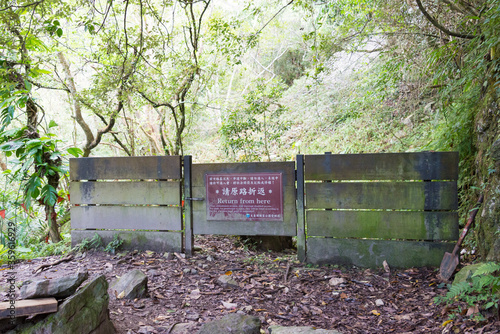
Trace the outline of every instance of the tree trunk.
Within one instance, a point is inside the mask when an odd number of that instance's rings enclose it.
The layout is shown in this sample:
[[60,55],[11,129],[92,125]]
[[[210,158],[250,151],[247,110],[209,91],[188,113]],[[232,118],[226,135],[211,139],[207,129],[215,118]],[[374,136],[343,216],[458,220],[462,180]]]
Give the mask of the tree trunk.
[[[492,71],[489,82],[488,89],[485,93],[484,99],[485,103],[476,117],[477,145],[478,152],[476,156],[476,162],[478,179],[486,184],[483,191],[485,197],[480,216],[479,221],[476,226],[476,239],[479,253],[483,259],[490,261],[500,261],[500,153],[500,99],[497,94],[498,84],[495,78],[499,73]],[[493,59],[495,52],[492,51]],[[498,47],[496,51],[500,51]]]
[[487,106],[479,116],[476,122],[476,126],[478,130],[478,152],[476,160],[479,180],[484,180],[485,184],[484,192],[485,196],[484,203],[482,207],[479,223],[476,228],[476,234],[478,249],[480,254],[483,259],[494,261],[500,261],[500,157],[500,117],[499,98],[491,98]]
[[49,235],[52,242],[55,243],[59,242],[62,240],[60,236],[59,229],[57,223],[57,214],[55,211],[55,206],[46,205],[45,207],[46,215],[46,219],[48,223],[49,227]]

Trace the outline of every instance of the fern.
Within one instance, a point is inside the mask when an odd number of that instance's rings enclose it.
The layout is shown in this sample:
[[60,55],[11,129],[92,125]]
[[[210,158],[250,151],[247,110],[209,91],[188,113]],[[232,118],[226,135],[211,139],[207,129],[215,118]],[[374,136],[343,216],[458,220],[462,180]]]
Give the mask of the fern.
[[[440,303],[444,302],[449,305],[459,301],[465,302],[469,307],[476,306],[480,306],[480,309],[487,310],[493,307],[499,310],[500,294],[500,264],[493,262],[488,262],[478,267],[476,271],[468,277],[465,281],[448,286],[449,290],[445,296],[440,296],[435,298],[435,303]],[[483,315],[475,315],[476,319],[481,319]]]
[[96,233],[92,239],[85,238],[77,245],[73,248],[78,252],[83,252],[92,249],[96,249],[102,246],[103,244],[102,238]]
[[447,292],[446,297],[449,301],[453,301],[458,297],[460,297],[465,294],[471,290],[471,285],[469,282],[465,281],[450,286],[449,289],[448,294]]
[[119,239],[118,235],[116,234],[115,234],[112,241],[108,243],[108,244],[104,250],[112,254],[115,254],[116,250],[120,248],[122,246],[123,242],[123,240]]
[[90,243],[91,247],[96,249],[102,246],[103,244],[102,238],[101,238],[96,232],[94,236],[90,241]]
[[473,277],[483,275],[487,275],[495,273],[496,271],[500,271],[500,263],[490,262],[486,263],[482,264],[484,265],[479,266],[475,272],[472,276]]

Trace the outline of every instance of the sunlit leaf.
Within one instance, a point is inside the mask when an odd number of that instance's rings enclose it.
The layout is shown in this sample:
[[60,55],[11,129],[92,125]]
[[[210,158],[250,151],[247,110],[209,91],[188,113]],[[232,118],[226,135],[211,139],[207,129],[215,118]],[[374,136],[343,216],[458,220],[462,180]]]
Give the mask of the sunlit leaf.
[[67,152],[75,157],[79,157],[79,156],[83,155],[83,151],[81,149],[74,147],[70,148],[69,149],[68,147]]

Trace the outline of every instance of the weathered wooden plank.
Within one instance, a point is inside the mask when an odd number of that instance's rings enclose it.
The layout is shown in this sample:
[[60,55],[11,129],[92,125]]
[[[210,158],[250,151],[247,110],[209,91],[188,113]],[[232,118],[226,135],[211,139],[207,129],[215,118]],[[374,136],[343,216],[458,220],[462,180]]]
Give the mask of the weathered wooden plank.
[[[203,235],[257,235],[262,236],[267,235],[290,236],[296,236],[296,223],[291,224],[286,219],[286,213],[284,222],[276,221],[258,221],[254,222],[250,221],[245,222],[235,221],[206,221],[206,210],[193,210],[193,221],[197,222],[193,225],[193,233]],[[195,202],[192,206],[196,206]]]
[[389,266],[396,268],[421,267],[427,266],[438,267],[441,262],[445,252],[451,252],[455,243],[423,242],[356,239],[345,239],[313,237],[307,239],[307,262],[315,264],[334,264],[363,267],[381,267],[384,260],[388,262]]
[[158,205],[181,205],[181,181],[159,181],[147,182],[70,182],[71,204],[117,204]]
[[123,241],[121,248],[125,250],[150,250],[158,252],[182,252],[182,232],[164,232],[142,231],[104,230],[73,230],[71,231],[72,243],[73,247],[82,242],[83,239],[92,239],[96,232],[101,237],[105,245],[112,241],[115,235],[118,235],[118,238]]
[[73,206],[71,209],[71,220],[72,228],[79,229],[130,229],[159,230],[163,231],[170,230],[181,230],[182,226],[181,207],[155,206]]
[[274,172],[282,172],[284,216],[283,222],[279,221],[242,222],[238,221],[207,221],[206,212],[206,205],[205,201],[192,201],[193,213],[193,234],[200,234],[243,235],[271,235],[296,236],[297,214],[296,209],[295,186],[295,162],[272,162],[268,163],[238,163],[216,164],[192,164],[192,197],[199,198],[206,198],[205,178],[205,174],[214,174]]
[[20,317],[57,312],[58,306],[57,300],[52,297],[48,298],[31,299],[21,300],[16,300],[13,308],[12,309],[10,302],[0,302],[0,319],[10,318],[12,314],[12,316],[16,317]]
[[184,222],[185,230],[184,228],[185,243],[185,254],[189,257],[193,255],[194,242],[192,212],[192,205],[191,201],[192,195],[192,156],[184,156],[184,188],[185,208],[184,215],[185,217]]
[[431,240],[457,240],[459,232],[458,223],[458,214],[455,212],[431,212],[391,211],[334,211],[312,210],[307,212],[307,228],[308,236],[323,236],[341,238],[369,238],[392,239]]
[[88,180],[111,179],[180,179],[182,174],[181,169],[181,156],[145,156],[143,157],[107,157],[85,158],[74,158],[70,159],[70,180]]
[[305,179],[308,180],[458,180],[458,152],[413,152],[411,153],[387,153],[353,154],[311,155],[305,155]]
[[305,222],[305,207],[304,178],[304,155],[297,155],[296,159],[297,169],[297,234],[297,254],[299,261],[304,262],[306,258],[306,245]]
[[450,182],[344,182],[322,183],[306,183],[306,208],[361,209],[385,209],[418,210],[456,210],[458,206],[456,181]]

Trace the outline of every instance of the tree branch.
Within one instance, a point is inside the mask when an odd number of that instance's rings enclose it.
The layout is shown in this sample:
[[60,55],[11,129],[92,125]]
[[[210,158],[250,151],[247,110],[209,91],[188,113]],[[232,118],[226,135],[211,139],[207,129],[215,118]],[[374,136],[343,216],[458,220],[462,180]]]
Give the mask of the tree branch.
[[426,11],[421,2],[421,0],[416,0],[417,5],[422,13],[427,19],[427,20],[437,28],[446,34],[450,36],[459,37],[457,38],[472,39],[476,37],[477,36],[465,34],[453,32],[449,30],[437,22],[437,20],[435,19]]
[[38,1],[24,5],[14,5],[6,7],[0,9],[0,11],[4,11],[13,8],[27,8],[33,6],[37,6],[45,1],[43,0],[39,0],[41,1]]
[[66,87],[67,88],[52,87],[43,85],[32,80],[28,78],[27,81],[32,84],[32,85],[37,87],[41,89],[55,90],[62,91],[69,93],[70,93],[70,89]]
[[270,20],[264,24],[264,26],[255,33],[254,36],[257,36],[269,23],[287,7],[292,4],[294,0],[290,0],[290,1],[276,12]]
[[[110,132],[116,142],[125,152],[128,156],[132,156],[131,152],[130,151],[122,141],[117,137],[116,133],[112,132]],[[106,125],[108,125],[107,121],[106,120],[103,116],[98,113],[95,113],[96,116],[100,118],[102,122]]]
[[84,133],[86,138],[86,142],[84,148],[84,152],[83,156],[87,158],[90,154],[90,147],[95,138],[90,128],[83,118],[81,111],[80,103],[78,101],[75,82],[70,70],[69,65],[64,56],[62,52],[58,52],[58,56],[61,64],[67,77],[68,83],[69,92],[73,100],[73,104],[75,112],[75,119],[82,129]]

